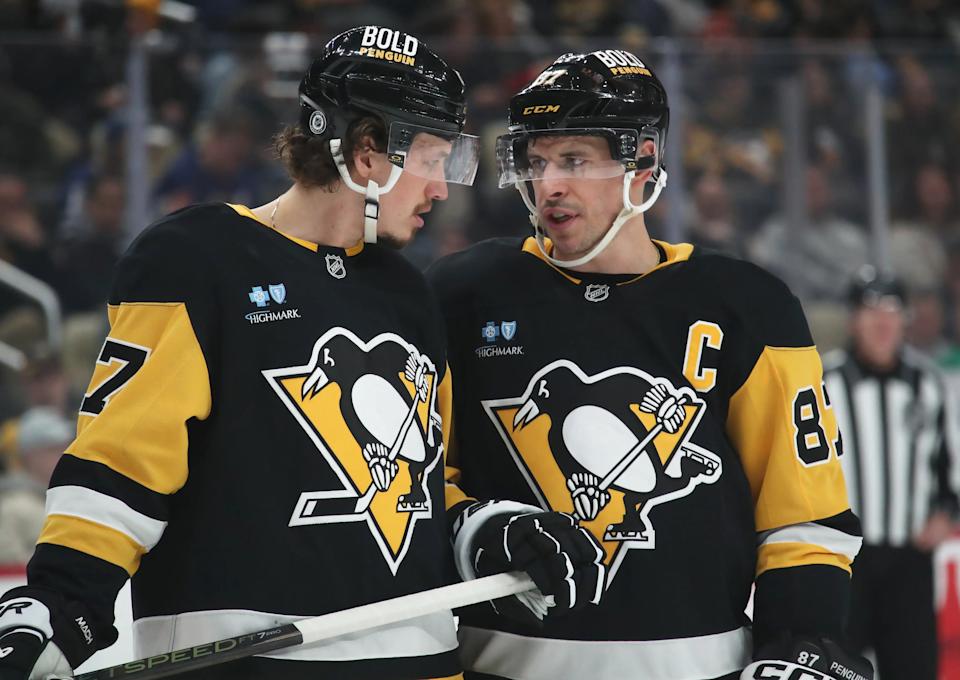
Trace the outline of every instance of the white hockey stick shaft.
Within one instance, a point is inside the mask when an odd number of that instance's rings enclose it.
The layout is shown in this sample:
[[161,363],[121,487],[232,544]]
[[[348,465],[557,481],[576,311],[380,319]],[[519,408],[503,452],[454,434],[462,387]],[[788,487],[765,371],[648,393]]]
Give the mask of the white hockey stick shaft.
[[524,592],[535,587],[533,581],[523,572],[510,572],[485,577],[340,611],[268,629],[174,651],[77,676],[76,680],[148,680],[175,675],[234,660],[287,648],[314,643],[355,632]]
[[535,585],[528,575],[521,572],[509,572],[480,578],[329,614],[293,623],[303,634],[303,645],[310,643],[370,628],[415,618],[440,611],[453,609],[504,597],[533,589]]

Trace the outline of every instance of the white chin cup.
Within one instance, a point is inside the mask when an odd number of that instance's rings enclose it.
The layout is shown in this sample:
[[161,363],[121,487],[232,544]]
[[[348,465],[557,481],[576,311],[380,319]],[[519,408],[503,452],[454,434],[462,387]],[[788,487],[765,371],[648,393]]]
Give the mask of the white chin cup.
[[386,184],[382,187],[370,178],[365,188],[354,181],[350,174],[342,149],[342,140],[338,138],[330,140],[329,144],[331,153],[342,180],[348,188],[364,196],[364,228],[363,241],[367,243],[376,243],[379,212],[380,208],[379,201],[380,196],[387,193],[394,187],[402,172],[400,167],[391,164],[391,172]]
[[529,192],[519,183],[515,184],[528,209],[538,246],[545,259],[556,266],[567,268],[574,268],[588,263],[603,251],[615,238],[622,226],[631,219],[647,211],[657,200],[667,181],[667,172],[660,168],[650,197],[639,205],[633,203],[630,197],[631,183],[637,171],[631,171],[624,174],[622,199],[624,206],[600,241],[586,255],[573,260],[561,260],[553,257],[547,252],[545,231],[540,225],[539,213]]

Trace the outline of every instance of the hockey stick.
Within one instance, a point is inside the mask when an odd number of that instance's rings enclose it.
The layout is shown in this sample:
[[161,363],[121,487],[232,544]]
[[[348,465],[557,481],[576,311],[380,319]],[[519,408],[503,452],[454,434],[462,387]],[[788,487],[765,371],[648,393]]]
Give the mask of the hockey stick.
[[298,645],[305,645],[363,630],[414,618],[428,614],[496,599],[533,589],[535,584],[525,573],[508,572],[411,594],[307,619],[273,628],[173,651],[76,676],[75,680],[149,680],[165,677]]
[[[389,451],[388,458],[391,462],[395,460],[401,447],[404,442],[412,424],[414,417],[421,402],[419,391],[415,389],[413,401]],[[367,510],[377,492],[377,488],[375,483],[372,481],[364,493],[357,501],[354,510],[355,513],[361,513]]]
[[[662,418],[658,418],[658,422],[639,443],[632,448],[607,474],[600,482],[599,489],[605,491],[639,456],[654,438],[659,435],[664,428],[664,422]],[[685,404],[687,400],[685,396],[681,395],[677,401],[675,407],[681,407]]]

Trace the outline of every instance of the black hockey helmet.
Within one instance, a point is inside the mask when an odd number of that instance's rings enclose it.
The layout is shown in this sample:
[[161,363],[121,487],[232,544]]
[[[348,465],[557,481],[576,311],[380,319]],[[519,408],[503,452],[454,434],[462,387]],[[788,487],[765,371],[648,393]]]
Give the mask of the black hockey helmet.
[[[504,136],[498,149],[507,152],[521,149],[517,143],[533,136],[547,134],[594,134],[604,136],[609,142],[612,158],[622,161],[627,170],[643,170],[660,164],[669,124],[669,110],[666,91],[652,70],[633,54],[622,50],[602,50],[586,54],[564,54],[547,67],[534,81],[511,99],[509,113],[509,134]],[[644,139],[651,139],[656,143],[657,155],[656,159],[636,159],[637,150]],[[501,186],[513,184],[508,168],[501,168]],[[503,148],[509,142],[512,149]]]
[[[623,50],[609,49],[584,54],[570,53],[560,56],[510,101],[508,133],[498,138],[496,149],[500,187],[514,186],[519,189],[529,210],[537,239],[544,254],[554,264],[571,267],[586,263],[612,242],[623,223],[651,207],[666,184],[663,154],[669,123],[669,109],[665,88],[647,65],[631,53]],[[575,261],[560,261],[548,256],[530,184],[542,177],[542,169],[531,165],[527,152],[534,139],[546,136],[600,136],[608,142],[612,161],[599,163],[591,162],[586,170],[577,170],[576,178],[603,179],[622,175],[624,179],[624,207],[603,239],[585,256]],[[638,205],[630,200],[630,184],[636,172],[651,170],[650,180],[654,185],[650,197]],[[646,140],[654,142],[655,156],[639,155]]]
[[338,136],[344,134],[349,123],[361,115],[373,114],[380,117],[388,129],[393,122],[399,121],[459,134],[464,127],[466,108],[463,81],[459,73],[415,37],[397,30],[376,26],[361,26],[349,30],[330,40],[308,69],[299,86],[301,127],[308,134]]
[[[384,27],[368,25],[347,30],[329,41],[303,77],[299,89],[300,127],[306,134],[330,140],[330,149],[342,179],[349,188],[366,196],[365,240],[374,243],[380,196],[393,188],[402,170],[429,179],[470,185],[475,177],[479,156],[479,145],[476,136],[462,134],[466,113],[464,83],[460,74],[417,38],[401,31]],[[358,186],[351,178],[342,152],[341,138],[352,122],[366,115],[374,115],[382,121],[387,132],[387,158],[394,167],[389,180],[381,187],[371,182],[365,187]]]

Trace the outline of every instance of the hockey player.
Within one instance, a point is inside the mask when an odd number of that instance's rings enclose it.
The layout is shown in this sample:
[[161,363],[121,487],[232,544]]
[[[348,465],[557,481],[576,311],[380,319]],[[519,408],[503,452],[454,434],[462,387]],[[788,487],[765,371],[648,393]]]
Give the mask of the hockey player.
[[[529,210],[535,234],[527,239],[494,239],[439,261],[428,274],[448,322],[450,366],[458,382],[454,405],[457,440],[447,461],[459,468],[461,488],[479,502],[507,498],[534,511],[566,512],[600,541],[607,571],[603,601],[574,618],[545,617],[537,629],[510,618],[505,607],[476,606],[463,611],[458,634],[467,678],[701,680],[727,678],[870,678],[869,665],[838,646],[847,606],[851,562],[860,547],[859,522],[849,509],[840,462],[841,440],[823,383],[821,363],[797,300],[779,280],[756,266],[708,251],[649,239],[643,217],[668,181],[662,161],[670,115],[665,90],[648,66],[628,51],[562,55],[510,101],[509,132],[497,140],[500,185],[517,187]],[[512,505],[466,501],[454,507],[457,565],[464,577],[483,572],[484,531],[471,521]],[[754,583],[756,592],[753,627],[744,612]]]
[[[477,139],[464,134],[464,89],[460,75],[412,35],[369,25],[345,32],[331,41],[300,83],[300,121],[280,134],[277,147],[295,184],[279,198],[257,209],[217,203],[180,210],[145,231],[119,263],[109,309],[111,327],[80,410],[78,433],[54,472],[47,499],[47,519],[28,570],[28,584],[0,598],[0,679],[62,677],[115,639],[113,608],[118,589],[131,577],[135,643],[138,656],[149,656],[442,585],[454,574],[445,520],[444,442],[450,427],[450,383],[439,311],[422,276],[391,248],[410,241],[433,202],[447,198],[447,182],[471,183],[476,169]],[[201,678],[439,678],[459,674],[453,615],[448,611],[303,648],[286,650],[202,671]],[[497,567],[529,569],[543,596],[569,600],[568,573],[556,567],[583,563],[578,555],[595,545],[575,528],[551,530],[545,526],[565,517],[552,513],[513,523],[529,531],[509,534],[515,548]],[[551,554],[533,553],[550,540]],[[451,486],[452,502],[464,497]]]

